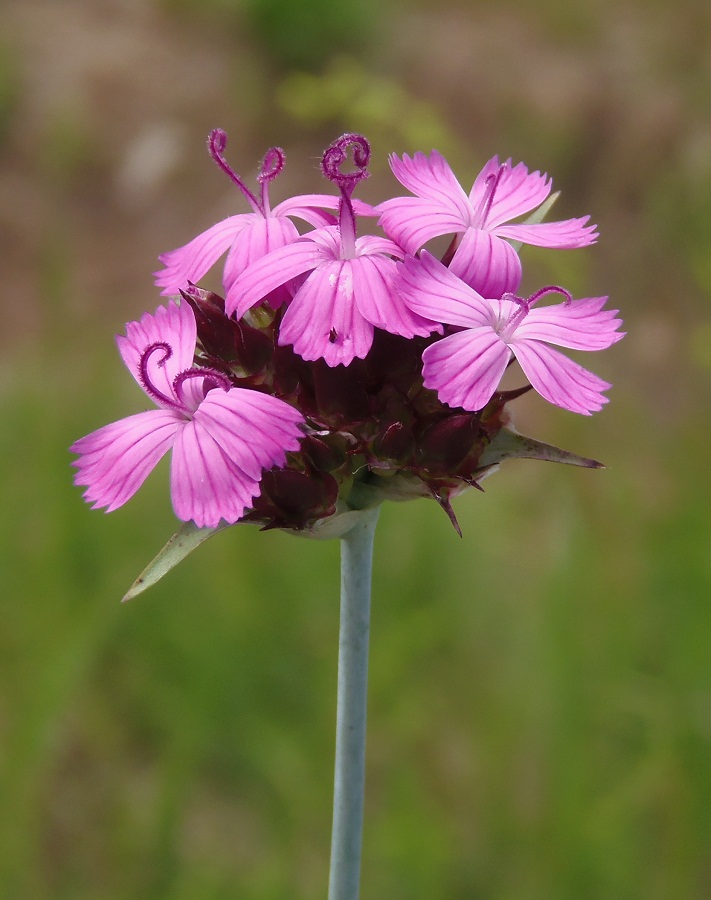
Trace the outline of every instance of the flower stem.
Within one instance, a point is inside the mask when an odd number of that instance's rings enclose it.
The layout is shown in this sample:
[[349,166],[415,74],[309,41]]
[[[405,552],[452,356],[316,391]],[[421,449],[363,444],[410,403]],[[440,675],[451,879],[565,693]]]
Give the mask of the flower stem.
[[341,538],[341,592],[334,802],[329,889],[328,900],[357,900],[359,894],[364,796],[367,678],[372,560],[375,528],[380,507],[362,510],[362,518]]

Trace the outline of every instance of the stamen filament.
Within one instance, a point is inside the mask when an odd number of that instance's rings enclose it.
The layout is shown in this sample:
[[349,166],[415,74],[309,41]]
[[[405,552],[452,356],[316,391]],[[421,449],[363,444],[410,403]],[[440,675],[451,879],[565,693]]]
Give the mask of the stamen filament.
[[[356,219],[351,199],[352,194],[357,184],[368,176],[367,166],[370,158],[370,145],[364,136],[354,133],[346,133],[331,144],[324,153],[321,164],[322,171],[326,178],[336,184],[341,194],[341,200],[339,206],[339,225],[341,245],[341,259],[350,259],[355,257]],[[356,172],[346,173],[341,171],[341,167],[348,159],[350,151]]]
[[543,296],[550,293],[558,293],[564,296],[564,304],[569,304],[573,302],[573,297],[567,290],[559,286],[553,285],[549,285],[540,289],[528,298],[528,305],[531,306],[539,300]]
[[286,157],[284,151],[278,147],[272,147],[266,153],[261,166],[257,178],[261,186],[261,203],[263,215],[268,218],[270,212],[269,185],[281,172],[284,166]]
[[214,129],[209,135],[207,144],[210,155],[218,166],[233,182],[240,190],[251,206],[254,212],[264,215],[264,209],[255,195],[250,191],[242,180],[229,165],[224,157],[224,153],[227,143],[227,134],[220,129]]
[[204,393],[207,394],[209,390],[216,388],[220,388],[225,391],[229,391],[233,385],[225,374],[218,370],[207,367],[194,367],[183,371],[178,374],[173,381],[173,388],[177,397],[183,405],[187,408],[183,387],[186,381],[199,377],[205,379],[206,382],[213,382],[208,386],[203,386]]

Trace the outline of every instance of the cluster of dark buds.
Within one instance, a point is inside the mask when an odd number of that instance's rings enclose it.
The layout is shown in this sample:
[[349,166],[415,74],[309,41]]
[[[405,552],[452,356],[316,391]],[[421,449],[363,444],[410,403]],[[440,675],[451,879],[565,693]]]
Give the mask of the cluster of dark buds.
[[[74,443],[76,478],[88,501],[110,512],[129,500],[167,450],[172,448],[171,495],[177,518],[205,530],[244,521],[321,536],[339,533],[338,521],[352,511],[375,506],[384,499],[435,498],[458,528],[450,500],[509,456],[527,456],[593,466],[597,464],[520,436],[509,425],[507,403],[532,388],[552,404],[587,416],[603,406],[610,385],[554,348],[591,351],[608,347],[622,337],[617,311],[605,309],[606,297],[575,299],[561,286],[545,285],[527,298],[517,294],[523,276],[518,249],[522,244],[571,249],[590,245],[598,236],[587,218],[542,222],[553,200],[548,176],[493,158],[484,167],[467,195],[440,153],[391,156],[392,172],[411,195],[391,198],[374,207],[352,198],[356,186],[368,173],[370,146],[360,134],[344,134],[325,151],[320,168],[338,193],[295,196],[271,208],[268,190],[286,162],[282,149],[269,149],[258,174],[259,191],[253,194],[225,160],[226,134],[216,129],[207,142],[212,158],[242,192],[253,211],[223,220],[178,250],[163,254],[156,282],[170,300],[128,327],[117,343],[126,366],[156,407],[104,427]],[[200,288],[198,282],[224,254],[224,297]],[[515,359],[525,377],[519,390],[502,391],[501,378]],[[377,218],[383,234],[357,236],[357,216]],[[452,235],[442,261],[424,249],[430,239]]]

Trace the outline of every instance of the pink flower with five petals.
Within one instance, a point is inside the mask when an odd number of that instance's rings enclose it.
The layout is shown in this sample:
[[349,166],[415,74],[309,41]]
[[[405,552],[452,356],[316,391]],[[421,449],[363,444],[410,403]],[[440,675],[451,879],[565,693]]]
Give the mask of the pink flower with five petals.
[[551,192],[552,184],[546,175],[537,171],[530,173],[522,162],[512,167],[510,159],[501,165],[497,156],[489,160],[477,177],[469,194],[465,193],[444,157],[435,150],[428,156],[419,151],[413,157],[391,155],[390,164],[395,177],[416,196],[395,198],[382,202],[375,210],[380,213],[379,223],[388,235],[410,254],[416,254],[431,238],[454,233],[450,266],[452,272],[485,297],[501,297],[503,293],[517,290],[521,279],[521,265],[518,254],[509,240],[538,246],[565,249],[582,247],[591,244],[596,238],[595,226],[587,224],[589,217],[537,224],[507,224],[513,219],[530,212],[543,203]]
[[[410,256],[401,266],[399,288],[406,303],[418,314],[462,329],[433,343],[423,353],[423,385],[436,391],[443,402],[472,411],[481,410],[491,399],[511,359],[514,355],[534,389],[550,402],[568,410],[587,415],[599,410],[608,400],[601,393],[612,386],[553,348],[549,344],[585,351],[605,349],[625,336],[618,329],[622,323],[615,310],[605,310],[606,296],[573,300],[567,292],[557,287],[545,287],[526,300],[506,292],[501,299],[485,299],[426,251],[422,251],[421,260]],[[562,304],[533,308],[538,299],[551,292],[561,293],[566,299]]]
[[190,306],[170,303],[152,315],[145,313],[139,322],[128,323],[126,337],[117,337],[118,348],[129,371],[158,408],[138,413],[106,426],[77,441],[70,449],[77,454],[75,483],[87,487],[84,499],[110,513],[131,498],[171,446],[171,495],[176,516],[185,521],[192,520],[199,526],[216,527],[222,519],[230,525],[240,519],[258,492],[263,470],[285,464],[286,451],[298,450],[304,418],[296,409],[278,398],[255,391],[234,387],[224,374],[211,369],[195,367],[196,323]]

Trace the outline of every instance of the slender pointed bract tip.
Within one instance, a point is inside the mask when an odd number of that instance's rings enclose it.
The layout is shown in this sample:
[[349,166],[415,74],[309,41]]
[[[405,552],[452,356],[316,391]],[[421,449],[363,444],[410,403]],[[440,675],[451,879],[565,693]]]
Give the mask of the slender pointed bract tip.
[[129,601],[151,587],[202,543],[214,534],[228,526],[224,523],[214,527],[199,528],[191,520],[183,524],[134,582],[122,599],[122,603]]

